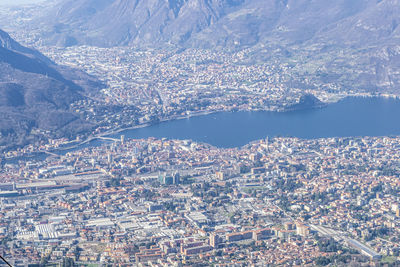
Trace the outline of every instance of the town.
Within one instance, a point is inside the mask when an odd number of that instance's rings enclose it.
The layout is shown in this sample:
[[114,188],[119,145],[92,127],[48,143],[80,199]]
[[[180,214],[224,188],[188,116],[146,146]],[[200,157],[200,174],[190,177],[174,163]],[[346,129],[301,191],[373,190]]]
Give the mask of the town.
[[269,138],[253,142],[241,148],[217,148],[207,144],[184,140],[154,139],[126,139],[122,136],[117,140],[69,152],[64,155],[16,162],[2,161],[1,185],[0,252],[15,266],[27,266],[31,264],[77,264],[85,266],[174,266],[192,265],[197,266],[270,266],[283,265],[306,266],[334,264],[345,266],[355,262],[357,266],[369,266],[382,263],[398,263],[399,251],[400,193],[400,137],[331,138],[307,140],[284,137]]
[[[179,49],[175,48],[155,49],[142,49],[126,47],[104,48],[85,46],[76,46],[64,48],[38,46],[41,51],[58,64],[82,70],[99,79],[105,87],[71,104],[70,109],[75,115],[90,124],[91,128],[69,138],[61,138],[52,132],[34,128],[30,134],[36,141],[24,147],[9,148],[2,151],[4,156],[9,157],[21,156],[34,152],[52,151],[61,147],[70,146],[125,129],[146,126],[164,121],[191,117],[218,112],[253,111],[281,111],[317,108],[350,96],[362,97],[374,95],[370,92],[350,90],[333,83],[322,85],[318,81],[305,79],[302,87],[297,83],[293,68],[289,63],[279,63],[273,60],[259,62],[251,56],[255,52],[251,49],[238,51],[213,51],[205,49]],[[305,95],[312,96],[315,103],[299,103]],[[397,94],[386,94],[382,92],[381,96],[397,98]]]
[[[0,133],[0,266],[26,267],[201,266],[400,266],[400,129],[367,132],[360,125],[377,130],[398,124],[396,115],[400,112],[388,98],[400,99],[398,1],[261,1],[42,1],[34,5],[27,0],[0,4],[0,35],[2,127]],[[238,139],[247,133],[262,133],[240,144],[222,145],[190,135],[183,137],[169,135],[160,128],[168,121],[189,123],[189,118],[204,115],[214,116],[213,121],[200,126],[205,129],[228,128],[228,133],[217,132],[226,140]],[[225,115],[259,114],[288,116],[296,120],[279,120],[279,124],[312,131],[322,130],[323,134],[299,135],[291,132],[267,133],[256,128],[261,125],[273,130],[280,128],[264,120],[242,127],[237,120],[230,120],[231,130],[216,119],[223,111]],[[318,113],[352,99],[368,98],[367,105],[360,106],[350,103],[351,109],[340,107],[330,115],[319,117]],[[159,127],[161,134],[130,135],[129,131]],[[294,116],[300,114],[321,118],[304,123]],[[342,134],[331,129],[350,130]],[[173,125],[175,132],[186,132]],[[345,123],[335,125],[334,119]]]

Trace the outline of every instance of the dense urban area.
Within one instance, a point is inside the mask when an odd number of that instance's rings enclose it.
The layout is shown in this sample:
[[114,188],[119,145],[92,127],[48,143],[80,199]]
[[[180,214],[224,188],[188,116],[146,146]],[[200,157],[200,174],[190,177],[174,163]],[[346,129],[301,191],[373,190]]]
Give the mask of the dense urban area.
[[91,147],[42,160],[25,160],[18,163],[3,163],[1,191],[1,206],[0,231],[2,238],[0,253],[17,266],[35,263],[39,264],[62,263],[67,267],[74,262],[87,266],[128,266],[135,264],[142,266],[205,266],[265,266],[288,265],[307,266],[334,264],[338,266],[369,266],[380,263],[398,263],[400,210],[399,204],[400,138],[336,138],[309,140],[293,138],[274,138],[256,141],[241,148],[222,149],[188,140],[149,139],[127,140],[122,135],[120,140],[115,140],[97,147]]
[[[125,129],[146,126],[164,121],[226,111],[282,111],[317,108],[339,100],[347,96],[372,96],[370,92],[352,91],[347,88],[341,88],[334,84],[325,84],[322,88],[317,81],[306,80],[312,89],[298,88],[291,84],[292,72],[290,65],[273,62],[262,63],[249,60],[253,51],[251,49],[238,52],[227,52],[196,49],[176,50],[159,50],[155,49],[143,50],[127,47],[103,48],[84,46],[76,46],[68,48],[40,47],[41,51],[58,64],[80,69],[103,81],[105,88],[87,98],[71,103],[70,110],[77,116],[94,125],[93,129],[79,134],[78,138],[60,139],[54,136],[52,132],[34,128],[31,134],[45,137],[24,148],[18,148],[3,154],[22,155],[29,151],[45,151],[55,149],[60,145],[70,146]],[[390,94],[381,94],[381,96],[396,97]],[[53,139],[64,140],[55,142],[48,142]]]
[[[44,11],[40,5],[21,8],[1,7],[0,14],[5,18],[11,17],[13,21],[0,19],[0,23],[6,26],[13,38],[24,45],[35,48],[58,64],[85,71],[103,83],[103,88],[70,105],[69,111],[83,122],[89,123],[90,127],[76,133],[69,130],[67,139],[60,139],[60,133],[33,127],[27,134],[31,140],[30,145],[23,147],[0,147],[4,156],[19,156],[36,151],[51,151],[61,146],[71,146],[127,128],[141,127],[164,121],[223,111],[280,111],[318,107],[337,101],[347,96],[368,96],[375,95],[397,97],[397,92],[392,90],[366,90],[366,86],[357,84],[358,76],[369,76],[369,65],[345,57],[349,51],[338,51],[342,56],[325,54],[319,59],[314,59],[318,47],[311,47],[298,54],[288,50],[278,45],[260,45],[243,49],[217,49],[183,48],[171,45],[166,45],[155,48],[146,48],[121,46],[105,48],[85,45],[65,47],[49,46],[45,44],[40,36],[40,29],[30,29],[26,24]],[[327,60],[336,57],[338,62],[329,64],[330,70],[326,69]],[[304,96],[312,97],[303,101]],[[342,77],[338,74],[343,73],[347,74]],[[351,71],[343,71],[350,67]],[[346,62],[351,62],[349,67]]]
[[[397,85],[400,80],[397,69],[400,47],[373,50],[373,46],[361,49],[355,45],[334,47],[321,43],[301,48],[296,42],[289,48],[272,43],[261,43],[241,49],[211,49],[180,47],[170,44],[152,48],[129,46],[99,47],[87,45],[60,47],[47,45],[41,38],[40,29],[32,30],[26,25],[45,10],[41,5],[21,8],[0,7],[0,27],[10,32],[11,37],[26,46],[35,48],[61,68],[91,75],[98,89],[88,92],[81,88],[79,100],[67,104],[63,114],[70,112],[66,123],[76,120],[81,122],[66,134],[43,128],[33,122],[25,127],[28,142],[0,145],[0,255],[14,267],[71,266],[103,267],[124,266],[400,266],[400,136],[303,139],[292,137],[269,137],[235,148],[221,148],[197,141],[150,137],[142,139],[125,138],[122,131],[148,126],[162,122],[219,112],[254,111],[280,112],[320,108],[349,96],[365,97],[376,96],[399,98]],[[393,19],[392,32],[398,26]],[[17,104],[12,113],[21,109]]]

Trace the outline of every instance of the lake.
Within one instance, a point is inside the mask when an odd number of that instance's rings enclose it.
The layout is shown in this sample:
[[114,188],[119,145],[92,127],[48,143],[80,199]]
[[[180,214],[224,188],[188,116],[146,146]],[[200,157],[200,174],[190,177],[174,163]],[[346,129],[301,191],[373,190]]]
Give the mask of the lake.
[[258,139],[277,136],[290,136],[308,139],[332,137],[377,136],[400,135],[400,101],[394,99],[373,97],[369,98],[349,97],[323,108],[288,112],[269,112],[265,111],[255,112],[224,112],[178,120],[164,122],[144,128],[123,131],[110,137],[119,138],[121,134],[128,138],[133,138],[137,139],[151,137],[177,139],[191,139],[198,142],[205,142],[221,148],[239,147]]
[[[367,97],[349,97],[320,109],[314,109],[285,112],[269,112],[265,111],[253,112],[223,112],[177,120],[168,121],[142,128],[126,130],[108,137],[119,139],[122,134],[127,138],[139,139],[150,137],[176,139],[189,139],[199,142],[208,143],[217,147],[225,148],[240,147],[253,141],[269,137],[283,136],[288,137],[295,137],[307,139],[334,137],[383,136],[400,135],[400,100],[389,98]],[[63,155],[69,152],[92,146],[96,146],[111,142],[98,139],[71,149],[55,151],[56,154]],[[43,153],[34,153],[31,158],[42,160],[49,156]],[[26,159],[25,156],[7,160],[10,163],[16,163],[21,159]]]

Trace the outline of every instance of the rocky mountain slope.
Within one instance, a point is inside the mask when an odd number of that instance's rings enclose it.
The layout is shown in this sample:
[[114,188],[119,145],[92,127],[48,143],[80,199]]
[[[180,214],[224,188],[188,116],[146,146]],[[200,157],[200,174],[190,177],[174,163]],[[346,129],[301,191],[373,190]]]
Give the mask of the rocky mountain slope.
[[360,43],[381,41],[382,39],[398,37],[399,30],[397,26],[400,16],[398,0],[341,0],[335,1],[323,0],[153,0],[64,0],[36,22],[36,26],[42,28],[42,36],[47,43],[65,46],[77,44],[87,44],[101,46],[132,45],[160,46],[169,43],[190,46],[213,47],[219,46],[228,47],[241,47],[263,43],[297,44],[307,42],[325,41],[341,43]]
[[82,73],[59,67],[37,51],[21,46],[6,33],[0,30],[0,111],[0,147],[7,147],[13,144],[22,144],[39,140],[47,130],[50,136],[57,137],[72,135],[82,130],[86,130],[91,126],[69,111],[69,105],[74,101],[85,98],[86,94],[100,86],[95,80]]
[[215,23],[232,9],[241,4],[243,0],[167,0],[154,0],[150,1],[138,0],[66,0],[52,10],[36,24],[44,28],[46,33],[42,36],[51,44],[67,46],[77,44],[87,44],[103,46],[150,44],[159,44],[166,43],[183,44],[194,34]]
[[[314,84],[304,84],[306,88],[323,86],[386,92],[398,92],[400,84],[398,61],[400,45],[400,0],[256,0],[97,0],[61,0],[60,4],[54,6],[49,14],[33,21],[32,26],[38,30],[43,44],[65,46],[87,44],[97,46],[114,46],[125,45],[147,47],[164,47],[168,45],[199,48],[240,50],[249,48],[254,51],[252,61],[273,61],[294,65],[294,84],[298,84],[306,74]],[[330,84],[333,79],[336,84]]]

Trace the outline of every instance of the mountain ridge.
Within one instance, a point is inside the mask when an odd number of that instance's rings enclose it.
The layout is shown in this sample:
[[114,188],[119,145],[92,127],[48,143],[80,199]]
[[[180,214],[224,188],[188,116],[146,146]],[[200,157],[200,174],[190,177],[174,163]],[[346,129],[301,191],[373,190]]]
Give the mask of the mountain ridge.
[[[43,139],[43,135],[32,136],[31,131],[35,129],[42,132],[51,131],[52,137],[61,137],[65,135],[73,135],[82,130],[88,130],[91,126],[69,110],[70,103],[86,98],[85,94],[93,90],[98,83],[92,78],[92,86],[80,86],[73,81],[65,78],[65,73],[77,80],[88,78],[84,73],[80,77],[73,74],[75,72],[65,68],[61,68],[37,51],[22,46],[16,42],[4,31],[0,30],[0,67],[2,71],[0,75],[0,111],[2,115],[0,119],[0,147],[5,148],[15,145],[22,145]],[[82,82],[82,84],[90,84],[90,82]]]
[[[309,41],[336,41],[343,44],[340,34],[346,33],[346,38],[365,42],[374,31],[359,31],[359,23],[375,25],[390,25],[396,29],[400,19],[398,0],[340,0],[336,1],[320,0],[316,1],[306,0],[158,0],[151,1],[137,0],[103,0],[99,1],[87,0],[64,0],[41,18],[33,21],[34,26],[43,28],[41,38],[49,45],[69,46],[73,45],[116,46],[125,45],[160,46],[168,44],[196,47],[238,47],[253,45],[260,43],[267,44],[273,41],[290,44],[297,44]],[[385,20],[383,24],[378,19]]]

